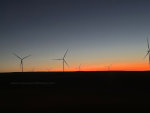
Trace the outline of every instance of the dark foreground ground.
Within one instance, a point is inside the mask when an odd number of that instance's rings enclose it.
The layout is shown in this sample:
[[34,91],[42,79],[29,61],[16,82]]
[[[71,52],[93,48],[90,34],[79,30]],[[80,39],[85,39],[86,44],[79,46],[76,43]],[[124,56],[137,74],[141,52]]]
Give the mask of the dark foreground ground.
[[54,72],[44,73],[6,73],[0,74],[0,109],[6,109],[13,110],[23,112],[36,111],[40,111],[44,113],[44,111],[58,112],[62,113],[63,112],[69,111],[70,113],[74,112],[76,113],[80,112],[81,107],[83,111],[87,111],[92,113],[95,111],[101,112],[101,108],[138,108],[142,107],[146,108],[150,108],[150,72],[123,72],[125,71],[119,72],[112,71],[108,72],[67,72],[63,73],[59,72],[55,73]]

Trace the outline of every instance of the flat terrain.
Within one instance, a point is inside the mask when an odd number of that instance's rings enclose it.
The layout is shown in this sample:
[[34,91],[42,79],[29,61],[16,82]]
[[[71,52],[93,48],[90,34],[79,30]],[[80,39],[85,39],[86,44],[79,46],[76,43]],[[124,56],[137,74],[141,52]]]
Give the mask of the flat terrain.
[[100,108],[128,108],[149,107],[150,101],[150,72],[148,71],[143,72],[113,71],[106,72],[63,72],[65,73],[60,72],[38,73],[34,72],[30,73],[6,73],[0,74],[0,107],[4,109],[4,108],[8,108],[13,110],[17,110],[21,109],[25,112],[30,111],[36,111],[50,110],[53,112],[72,111],[79,110],[77,109],[82,108],[89,111],[95,109],[100,110]]

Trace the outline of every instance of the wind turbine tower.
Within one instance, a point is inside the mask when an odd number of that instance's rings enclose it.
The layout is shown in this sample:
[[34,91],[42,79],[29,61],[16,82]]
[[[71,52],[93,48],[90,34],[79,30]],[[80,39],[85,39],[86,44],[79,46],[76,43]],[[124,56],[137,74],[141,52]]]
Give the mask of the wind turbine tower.
[[58,59],[52,59],[55,60],[62,60],[63,70],[64,73],[64,69],[65,63],[68,67],[69,66],[66,60],[65,60],[68,50],[69,49],[67,49],[63,57],[64,58]]
[[149,54],[149,66],[150,64],[150,50],[148,36],[147,39],[147,47],[148,45],[147,53],[144,58],[146,58]]
[[81,63],[79,66],[79,72],[81,68]]
[[20,65],[22,71],[23,73],[23,67],[24,69],[23,64],[23,60],[29,57],[30,56],[32,55],[29,55],[22,58],[17,55],[18,54],[13,53],[13,55],[14,55],[19,59],[21,60]]
[[104,66],[108,68],[108,71],[110,71],[110,67],[113,65],[107,65],[109,66]]

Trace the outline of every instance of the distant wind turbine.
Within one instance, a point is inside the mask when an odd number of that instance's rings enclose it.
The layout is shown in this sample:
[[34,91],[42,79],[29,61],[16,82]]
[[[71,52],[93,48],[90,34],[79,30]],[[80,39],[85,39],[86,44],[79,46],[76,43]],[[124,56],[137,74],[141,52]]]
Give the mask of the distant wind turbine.
[[32,72],[34,72],[34,68],[32,68]]
[[51,70],[51,68],[47,68],[47,71],[50,72]]
[[22,58],[17,55],[18,54],[13,53],[13,55],[14,55],[19,59],[21,60],[20,66],[22,70],[23,73],[23,60],[29,57],[30,56],[32,55],[29,55]]
[[55,60],[62,60],[63,66],[63,71],[64,73],[64,69],[65,63],[68,67],[69,66],[66,60],[65,59],[66,55],[68,51],[68,48],[63,57],[64,58],[58,59],[52,59]]
[[147,44],[148,48],[147,53],[144,58],[146,58],[149,54],[149,66],[150,64],[150,50],[148,36],[147,39]]
[[108,68],[108,71],[110,71],[110,67],[113,65],[111,64],[112,65],[104,66]]
[[79,66],[79,72],[81,68],[81,63]]

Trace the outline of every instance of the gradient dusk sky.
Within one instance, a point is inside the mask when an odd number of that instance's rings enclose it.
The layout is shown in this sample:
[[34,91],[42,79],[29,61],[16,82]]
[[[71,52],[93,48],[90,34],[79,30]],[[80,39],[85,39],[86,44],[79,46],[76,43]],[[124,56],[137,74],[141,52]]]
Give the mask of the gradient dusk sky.
[[55,61],[51,60],[51,59],[64,57],[63,56],[66,50],[69,49],[66,59],[70,66],[65,68],[65,70],[75,71],[78,70],[78,67],[81,63],[81,70],[94,70],[92,71],[101,70],[107,70],[106,65],[112,64],[111,70],[149,70],[148,59],[149,58],[143,59],[145,55],[147,50],[147,45],[146,38],[148,35],[150,40],[150,0],[0,0],[0,16],[1,14],[0,23],[0,72],[9,72],[20,71],[19,64],[20,66],[20,60],[15,57],[12,53],[15,53],[22,57],[31,54],[32,56],[24,60],[24,71],[46,71],[50,69],[52,71],[62,71],[62,61]]

